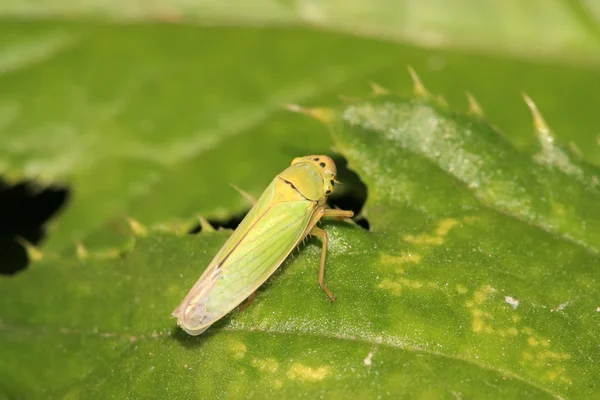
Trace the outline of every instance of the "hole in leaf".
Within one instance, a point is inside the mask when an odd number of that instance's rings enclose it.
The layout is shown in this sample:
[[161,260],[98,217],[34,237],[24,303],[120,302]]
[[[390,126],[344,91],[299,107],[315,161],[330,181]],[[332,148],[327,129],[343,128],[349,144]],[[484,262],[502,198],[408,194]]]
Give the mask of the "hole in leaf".
[[[208,221],[212,227],[214,227],[217,231],[219,228],[235,230],[239,224],[245,216],[249,211],[249,209],[241,213],[236,214],[226,219],[208,219]],[[190,234],[195,234],[200,233],[202,229],[199,224],[189,231]]]
[[[348,168],[346,159],[334,154],[333,158],[337,168],[337,175],[336,179],[342,183],[335,186],[335,191],[328,199],[328,203],[330,207],[345,210],[350,210],[354,211],[355,216],[360,214],[364,206],[368,194],[367,187],[357,174]],[[355,222],[363,228],[369,230],[370,226],[369,221],[363,216],[355,218]]]
[[22,182],[15,185],[10,185],[0,179],[0,274],[8,275],[13,274],[25,268],[29,261],[24,247],[16,238],[21,238],[34,245],[38,245],[44,237],[43,225],[61,209],[67,200],[69,192],[66,188],[56,187],[41,188],[30,182]]

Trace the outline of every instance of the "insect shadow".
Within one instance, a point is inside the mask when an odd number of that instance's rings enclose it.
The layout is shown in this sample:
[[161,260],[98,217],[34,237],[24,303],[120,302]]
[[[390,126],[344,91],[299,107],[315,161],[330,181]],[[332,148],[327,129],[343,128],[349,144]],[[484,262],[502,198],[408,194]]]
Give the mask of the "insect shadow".
[[233,312],[214,323],[204,332],[199,336],[191,336],[178,326],[173,326],[170,336],[184,347],[187,348],[196,348],[200,347],[212,336],[222,331],[224,326],[227,325],[228,320],[236,314]]
[[34,245],[39,244],[45,237],[44,224],[59,212],[66,204],[70,195],[70,190],[65,187],[54,186],[41,188],[34,182],[26,181],[11,185],[0,179],[0,253],[2,257],[0,264],[0,275],[12,275],[26,268],[29,262],[26,250],[18,237]]

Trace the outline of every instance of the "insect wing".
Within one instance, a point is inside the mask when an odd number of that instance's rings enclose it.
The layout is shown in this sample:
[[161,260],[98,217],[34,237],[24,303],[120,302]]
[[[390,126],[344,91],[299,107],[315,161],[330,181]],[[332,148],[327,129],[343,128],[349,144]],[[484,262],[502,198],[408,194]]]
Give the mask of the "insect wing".
[[276,177],[256,204],[222,248],[179,307],[172,314],[178,318],[179,324],[190,334],[200,334],[209,326],[234,308],[258,288],[277,268],[305,235],[312,221],[312,216],[317,208],[317,203],[306,199],[281,179]]
[[215,316],[219,317],[229,312],[257,289],[279,266],[304,236],[312,216],[314,208],[314,203],[306,200],[302,201],[279,203],[271,207],[242,240],[236,249],[222,265],[223,272],[209,295],[205,304],[207,316]]
[[244,237],[261,216],[268,210],[274,197],[276,180],[274,180],[263,193],[256,203],[241,222],[219,251],[201,276],[177,308],[173,311],[172,315],[178,318],[179,325],[184,326],[186,309],[190,303],[194,303],[200,301],[212,288],[222,272],[220,266],[226,257],[234,250],[240,239]]

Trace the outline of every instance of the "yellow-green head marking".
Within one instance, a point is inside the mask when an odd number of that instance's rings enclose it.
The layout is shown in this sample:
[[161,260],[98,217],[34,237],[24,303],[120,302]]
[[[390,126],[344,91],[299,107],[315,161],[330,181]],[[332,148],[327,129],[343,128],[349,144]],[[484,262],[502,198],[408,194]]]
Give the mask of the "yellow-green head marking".
[[280,177],[290,183],[305,197],[310,200],[324,200],[324,197],[328,196],[333,192],[335,184],[335,178],[337,171],[334,161],[330,157],[323,155],[309,155],[311,156],[298,157],[293,160],[290,167],[281,173]]

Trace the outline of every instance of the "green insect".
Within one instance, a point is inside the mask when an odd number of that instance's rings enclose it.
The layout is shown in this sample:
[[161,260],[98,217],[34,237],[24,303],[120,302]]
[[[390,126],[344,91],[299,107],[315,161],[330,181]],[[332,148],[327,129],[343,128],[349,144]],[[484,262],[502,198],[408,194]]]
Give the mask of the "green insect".
[[353,217],[354,212],[327,208],[326,199],[334,191],[336,167],[330,156],[316,155],[295,158],[287,169],[277,175],[211,262],[205,271],[172,315],[178,319],[178,325],[191,335],[199,335],[215,322],[227,314],[247,298],[251,301],[256,291],[274,272],[298,244],[309,234],[323,239],[318,282],[331,301],[336,299],[324,282],[324,271],[328,237],[326,232],[315,225],[323,217],[332,217],[342,219]]

